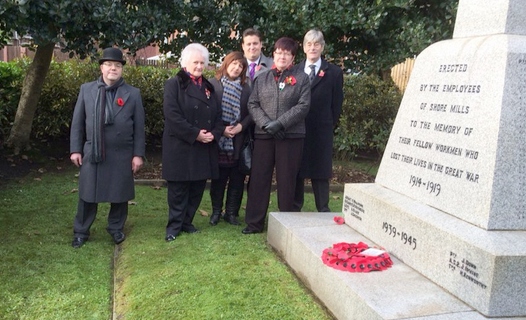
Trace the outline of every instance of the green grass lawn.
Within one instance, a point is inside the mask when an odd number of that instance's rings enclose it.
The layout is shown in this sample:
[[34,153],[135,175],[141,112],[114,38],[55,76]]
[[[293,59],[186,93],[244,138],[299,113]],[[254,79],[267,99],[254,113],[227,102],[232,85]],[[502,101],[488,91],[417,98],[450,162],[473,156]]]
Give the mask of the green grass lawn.
[[[231,226],[222,221],[215,228],[208,224],[209,217],[197,214],[194,221],[201,234],[183,234],[170,244],[164,241],[167,217],[166,188],[156,189],[149,186],[136,186],[136,198],[131,206],[125,231],[128,237],[118,250],[105,230],[108,204],[99,205],[99,216],[92,227],[90,240],[81,249],[73,249],[70,244],[72,236],[72,225],[78,197],[76,171],[68,170],[59,173],[46,173],[38,176],[30,175],[21,180],[5,184],[0,190],[0,284],[0,319],[109,319],[113,317],[117,319],[332,319],[266,243],[266,234],[244,235],[240,233],[244,226]],[[342,193],[336,193],[331,196],[331,208],[335,211],[342,211]],[[208,190],[199,209],[207,213],[211,211]],[[306,195],[305,211],[315,210],[312,195]],[[269,211],[277,211],[275,194],[273,194]],[[240,221],[245,215],[242,209]]]

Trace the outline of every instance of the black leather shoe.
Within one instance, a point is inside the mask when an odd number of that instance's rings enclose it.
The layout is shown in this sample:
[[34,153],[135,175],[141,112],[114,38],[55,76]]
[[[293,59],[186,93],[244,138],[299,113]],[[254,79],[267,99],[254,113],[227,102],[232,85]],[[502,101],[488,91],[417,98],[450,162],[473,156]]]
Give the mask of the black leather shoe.
[[242,232],[244,234],[254,234],[261,233],[261,231],[256,230],[252,230],[247,227],[243,229]]
[[233,214],[225,214],[224,219],[226,222],[232,225],[240,225],[240,223],[237,219]]
[[184,229],[181,231],[192,234],[193,233],[199,233],[200,231],[194,227],[186,229]]
[[165,238],[166,241],[169,242],[174,241],[176,238],[176,236],[171,234],[168,234]]
[[86,238],[77,237],[73,238],[72,244],[71,244],[73,248],[78,248],[82,247],[87,240],[89,239]]
[[221,213],[219,212],[214,212],[211,216],[210,221],[210,225],[215,226],[217,225],[221,217]]
[[119,244],[123,242],[126,238],[125,234],[122,232],[119,231],[112,234],[113,239],[115,244]]

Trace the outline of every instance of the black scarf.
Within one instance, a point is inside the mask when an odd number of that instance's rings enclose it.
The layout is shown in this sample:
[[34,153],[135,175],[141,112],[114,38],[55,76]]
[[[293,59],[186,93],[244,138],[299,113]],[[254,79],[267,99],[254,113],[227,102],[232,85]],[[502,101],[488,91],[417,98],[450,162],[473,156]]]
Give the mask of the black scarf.
[[118,87],[124,84],[124,79],[120,78],[117,82],[108,87],[101,77],[97,80],[98,91],[97,94],[97,98],[95,102],[95,111],[93,119],[92,150],[90,161],[92,163],[96,163],[104,161],[105,157],[104,140],[104,125],[112,125],[114,121],[113,104],[115,93]]

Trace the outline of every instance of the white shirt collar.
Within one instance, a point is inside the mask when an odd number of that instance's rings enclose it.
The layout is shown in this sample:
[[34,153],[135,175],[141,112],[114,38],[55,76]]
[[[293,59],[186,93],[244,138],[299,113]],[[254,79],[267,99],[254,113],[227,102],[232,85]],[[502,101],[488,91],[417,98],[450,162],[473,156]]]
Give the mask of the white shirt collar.
[[261,56],[261,55],[254,61],[250,61],[252,60],[247,59],[248,66],[250,66],[251,63],[256,63],[254,64],[258,65],[260,64]]
[[[311,71],[310,65],[313,63],[308,62],[310,61],[305,60],[305,65],[304,72],[309,75]],[[314,64],[316,66],[315,69],[316,74],[318,73],[321,67],[321,58],[319,58]]]

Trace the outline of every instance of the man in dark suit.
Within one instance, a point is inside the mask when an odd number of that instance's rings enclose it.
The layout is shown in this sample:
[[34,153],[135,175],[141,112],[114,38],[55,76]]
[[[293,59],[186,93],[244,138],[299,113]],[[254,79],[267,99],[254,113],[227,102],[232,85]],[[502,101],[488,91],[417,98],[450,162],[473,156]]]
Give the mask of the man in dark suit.
[[271,68],[273,64],[273,60],[262,53],[262,49],[263,41],[262,36],[259,30],[251,28],[244,30],[242,37],[242,47],[244,55],[247,60],[248,67],[246,73],[247,79],[249,79],[249,84],[252,86],[253,81],[257,78],[259,74]]
[[323,35],[321,31],[313,29],[307,32],[304,37],[303,48],[307,59],[295,67],[307,73],[311,81],[311,103],[308,115],[305,120],[306,134],[304,144],[302,165],[297,179],[294,206],[295,211],[301,211],[304,201],[304,179],[308,178],[311,180],[317,211],[322,212],[330,212],[329,203],[329,181],[332,176],[332,165],[333,131],[339,120],[342,108],[343,96],[343,71],[337,66],[329,63],[321,57],[325,43]]
[[135,195],[133,174],[141,168],[145,154],[145,118],[141,95],[138,89],[125,83],[122,77],[122,70],[125,63],[121,50],[114,48],[106,48],[99,62],[102,75],[98,80],[83,84],[80,89],[72,120],[70,139],[70,159],[80,169],[79,184],[79,196],[77,212],[74,222],[74,237],[72,243],[73,248],[79,248],[87,241],[90,234],[90,228],[97,214],[98,203],[105,202],[111,203],[107,230],[117,245],[126,239],[123,230],[128,213],[128,203]]

